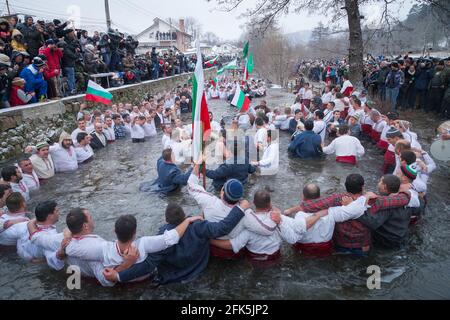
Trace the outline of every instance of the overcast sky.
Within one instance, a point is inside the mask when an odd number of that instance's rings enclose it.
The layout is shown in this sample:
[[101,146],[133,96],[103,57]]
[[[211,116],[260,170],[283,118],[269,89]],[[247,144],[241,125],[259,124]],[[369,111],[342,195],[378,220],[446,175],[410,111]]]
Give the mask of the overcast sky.
[[[241,26],[245,23],[245,19],[238,19],[239,15],[247,8],[254,6],[257,0],[247,0],[239,7],[230,13],[218,10],[216,1],[195,0],[109,0],[113,27],[128,33],[136,34],[149,27],[156,16],[166,19],[170,17],[176,18],[190,16],[197,18],[202,23],[202,32],[211,31],[223,39],[237,39],[242,31]],[[33,0],[10,0],[11,12],[30,13],[47,20],[57,17],[69,18],[70,13],[79,10],[74,5],[80,9],[81,15],[81,26],[89,30],[105,31],[105,17],[104,0]],[[280,24],[285,32],[293,32],[303,30],[311,30],[321,21],[327,20],[323,17],[315,15],[310,16],[306,13],[296,14],[292,13],[280,19]],[[377,21],[381,13],[381,7],[376,4],[361,10],[369,21]],[[398,8],[402,19],[406,16],[414,0],[404,0],[403,5]],[[0,10],[6,14],[6,1],[1,1]]]

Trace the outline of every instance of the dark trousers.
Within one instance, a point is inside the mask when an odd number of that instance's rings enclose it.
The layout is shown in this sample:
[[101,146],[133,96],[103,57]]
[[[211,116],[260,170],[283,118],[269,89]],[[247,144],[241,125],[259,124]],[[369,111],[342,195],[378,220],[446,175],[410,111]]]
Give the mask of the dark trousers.
[[427,110],[429,111],[440,112],[443,99],[444,93],[445,92],[443,88],[430,88],[428,99]]
[[[425,90],[420,89],[416,89],[416,93],[415,97],[418,97],[419,102],[418,103],[418,108],[423,110],[427,110],[426,107],[427,103],[426,98],[427,100],[427,92],[426,88]],[[414,99],[415,101],[415,98]]]

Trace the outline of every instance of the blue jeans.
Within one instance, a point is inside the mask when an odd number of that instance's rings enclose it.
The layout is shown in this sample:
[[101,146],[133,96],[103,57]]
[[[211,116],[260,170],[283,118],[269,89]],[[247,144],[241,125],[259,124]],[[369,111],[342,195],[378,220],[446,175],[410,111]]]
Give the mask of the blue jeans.
[[103,62],[108,66],[108,68],[111,62],[111,54],[109,53],[104,53],[102,54]]
[[158,64],[157,62],[152,64],[152,79],[155,80],[159,78],[159,62]]
[[63,68],[64,77],[65,76],[68,78],[69,94],[72,94],[75,90],[75,84],[76,86],[75,79],[75,68],[71,67],[67,68]]
[[388,88],[387,86],[386,91],[386,100],[390,103],[391,107],[391,110],[394,111],[396,110],[396,106],[397,100],[399,93],[399,88]]

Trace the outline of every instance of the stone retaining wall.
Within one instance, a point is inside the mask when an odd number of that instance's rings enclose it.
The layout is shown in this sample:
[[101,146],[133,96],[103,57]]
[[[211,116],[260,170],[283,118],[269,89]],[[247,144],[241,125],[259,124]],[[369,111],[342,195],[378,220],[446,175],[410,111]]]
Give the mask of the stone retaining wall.
[[[55,101],[18,107],[7,109],[0,109],[0,164],[7,162],[22,155],[25,147],[29,145],[33,145],[46,140],[57,141],[59,136],[63,130],[70,133],[76,128],[76,115],[79,110],[80,104],[85,102],[84,95],[79,95]],[[145,99],[148,94],[154,94],[173,89],[188,82],[192,74],[184,74],[176,76],[118,88],[108,89],[113,95],[113,103],[117,103],[121,102],[126,103],[139,104]],[[214,78],[216,74],[216,68],[205,70],[205,79]],[[88,102],[89,107],[96,107],[96,105]]]

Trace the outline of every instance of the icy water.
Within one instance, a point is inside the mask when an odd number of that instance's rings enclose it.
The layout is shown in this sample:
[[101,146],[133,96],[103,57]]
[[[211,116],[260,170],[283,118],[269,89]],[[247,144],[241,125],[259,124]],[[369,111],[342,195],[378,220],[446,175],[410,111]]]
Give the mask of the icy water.
[[[82,281],[82,290],[69,291],[66,287],[67,275],[63,272],[57,273],[42,265],[27,265],[20,260],[14,252],[0,251],[0,299],[349,299],[450,299],[450,248],[449,167],[441,163],[437,171],[433,173],[429,190],[429,206],[426,218],[412,229],[408,245],[400,251],[376,251],[370,258],[362,259],[338,256],[316,259],[297,256],[288,245],[283,245],[283,258],[277,265],[268,269],[255,268],[246,261],[235,262],[211,260],[207,269],[200,278],[188,284],[176,284],[154,289],[144,283],[131,286],[120,286],[113,288],[103,288],[91,282]],[[124,214],[134,214],[138,221],[138,236],[154,234],[163,223],[165,206],[170,200],[179,204],[190,214],[200,213],[196,204],[184,191],[165,199],[156,196],[139,193],[137,188],[141,182],[152,180],[156,177],[155,163],[161,152],[161,136],[141,145],[134,145],[128,141],[122,141],[96,154],[96,160],[72,174],[59,175],[34,196],[29,209],[33,210],[36,203],[48,199],[56,199],[62,209],[60,229],[69,209],[78,206],[88,208],[93,214],[96,224],[96,233],[108,240],[114,240],[114,223],[117,217]],[[323,195],[344,191],[343,184],[347,175],[353,172],[362,174],[366,179],[367,189],[374,190],[379,179],[382,156],[375,148],[366,144],[368,149],[362,166],[361,162],[356,168],[337,164],[331,156],[327,160],[303,162],[286,157],[289,135],[281,135],[280,171],[276,177],[269,181],[262,177],[252,178],[246,192],[249,197],[257,190],[268,185],[273,189],[272,197],[274,204],[282,209],[298,204],[304,183],[315,182],[320,184]],[[439,121],[418,111],[403,117],[412,121],[424,147],[427,151]],[[294,96],[273,88],[266,99],[271,107],[282,107],[293,102]],[[381,290],[368,290],[367,285],[367,268],[372,265],[380,266],[382,279]],[[209,104],[218,121],[224,115],[232,115],[234,111],[223,102],[214,101]]]

